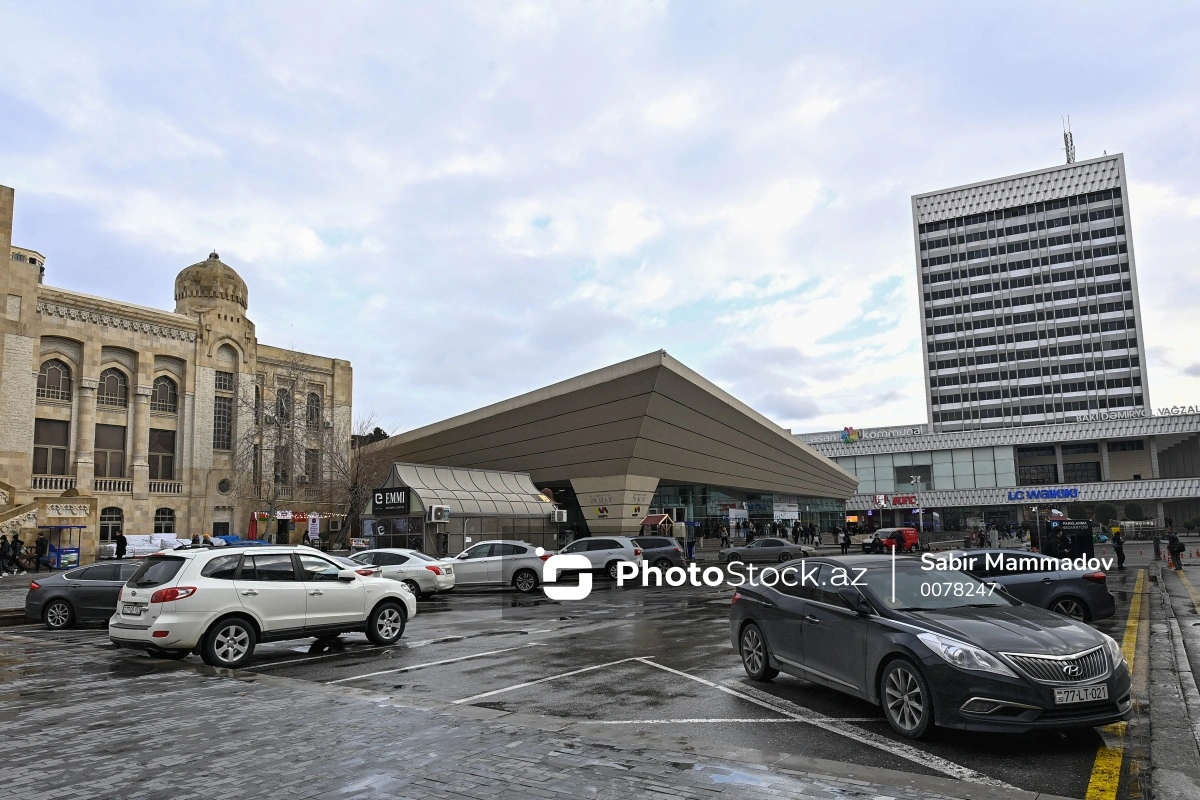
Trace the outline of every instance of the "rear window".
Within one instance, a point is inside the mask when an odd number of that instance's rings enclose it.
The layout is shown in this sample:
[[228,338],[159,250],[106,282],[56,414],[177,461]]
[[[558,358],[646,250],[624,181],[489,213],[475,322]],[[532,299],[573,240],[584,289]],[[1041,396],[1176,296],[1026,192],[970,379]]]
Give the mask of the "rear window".
[[434,562],[438,561],[438,559],[425,553],[417,551],[412,551],[409,555],[415,558],[425,561]]
[[175,577],[186,562],[186,559],[175,557],[149,556],[128,582],[130,587],[152,587],[162,585]]
[[669,539],[649,537],[637,537],[632,540],[640,547],[647,549],[654,549],[674,546],[676,543]]
[[241,552],[236,554],[224,555],[215,558],[205,565],[201,572],[201,576],[221,580],[234,580],[241,557]]

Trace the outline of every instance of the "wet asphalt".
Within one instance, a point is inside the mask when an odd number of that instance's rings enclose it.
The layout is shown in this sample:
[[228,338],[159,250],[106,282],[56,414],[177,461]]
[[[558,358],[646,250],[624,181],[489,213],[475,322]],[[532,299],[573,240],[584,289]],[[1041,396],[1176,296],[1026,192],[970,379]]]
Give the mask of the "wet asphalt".
[[[877,707],[786,674],[768,684],[749,682],[728,639],[728,588],[621,588],[599,579],[587,600],[561,603],[508,590],[460,589],[422,601],[399,646],[375,648],[360,634],[345,635],[331,645],[304,640],[260,645],[249,671],[370,691],[417,703],[453,703],[568,719],[594,725],[597,733],[720,744],[796,754],[931,775],[959,774],[975,780],[1070,797],[1084,797],[1102,734],[1095,729],[1017,736],[938,731],[918,743],[894,735]],[[59,646],[94,648],[98,659],[145,658],[108,649],[105,629],[96,627],[54,633],[27,626],[8,630]],[[1125,573],[1110,572],[1109,585],[1117,599],[1117,616],[1094,625],[1121,641],[1138,566],[1149,559],[1134,557]]]

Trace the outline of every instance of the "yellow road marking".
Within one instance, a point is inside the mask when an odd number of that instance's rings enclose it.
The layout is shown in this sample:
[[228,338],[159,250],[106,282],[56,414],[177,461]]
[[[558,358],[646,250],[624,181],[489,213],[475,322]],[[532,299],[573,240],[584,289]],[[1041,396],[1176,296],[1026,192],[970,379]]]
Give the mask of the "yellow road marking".
[[1200,595],[1195,587],[1187,577],[1183,570],[1176,570],[1176,574],[1181,580],[1192,601],[1196,613],[1200,615]]
[[[1115,800],[1118,791],[1125,746],[1126,722],[1120,722],[1102,728],[1104,743],[1097,752],[1086,795],[1086,800]],[[1140,569],[1135,585],[1121,647],[1132,676],[1135,666],[1136,645],[1141,614],[1145,571]]]

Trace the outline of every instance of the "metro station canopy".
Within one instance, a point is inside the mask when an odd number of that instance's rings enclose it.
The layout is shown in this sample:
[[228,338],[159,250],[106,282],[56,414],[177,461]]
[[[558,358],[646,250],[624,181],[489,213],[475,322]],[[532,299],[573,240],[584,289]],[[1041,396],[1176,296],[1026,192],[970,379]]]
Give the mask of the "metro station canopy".
[[537,490],[526,473],[429,466],[409,463],[393,464],[391,476],[382,488],[409,487],[420,502],[422,509],[435,504],[449,506],[455,514],[502,516],[548,516],[553,509],[552,501]]

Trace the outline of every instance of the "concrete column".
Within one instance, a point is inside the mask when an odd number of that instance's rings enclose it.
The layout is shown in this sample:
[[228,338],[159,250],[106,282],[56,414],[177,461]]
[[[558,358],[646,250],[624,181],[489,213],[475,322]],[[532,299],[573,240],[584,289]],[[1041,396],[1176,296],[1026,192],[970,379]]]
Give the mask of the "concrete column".
[[[658,478],[629,475],[617,475],[597,478],[586,478],[572,479],[571,483],[591,534],[595,536],[604,534],[630,536],[640,533],[640,522],[647,514],[650,502],[658,485]],[[683,535],[683,531],[677,530],[676,535]]]
[[135,389],[133,416],[131,475],[133,480],[134,498],[139,499],[147,499],[149,495],[148,456],[149,421],[149,402],[153,387],[140,385]]
[[1099,441],[1099,448],[1101,459],[1101,481],[1107,481],[1111,480],[1111,474],[1109,457],[1106,440]]
[[1064,468],[1061,444],[1055,444],[1054,447],[1056,462],[1058,483],[1065,483]]
[[96,392],[98,388],[98,378],[81,378],[78,402],[78,412],[75,420],[76,434],[75,469],[77,491],[85,495],[91,495],[94,489],[94,457],[96,402]]
[[1159,499],[1155,501],[1155,508],[1156,524],[1158,528],[1165,528],[1165,510],[1163,501]]
[[1151,461],[1151,478],[1156,480],[1161,478],[1161,473],[1158,455],[1157,440],[1156,436],[1148,436],[1149,444],[1149,453]]

